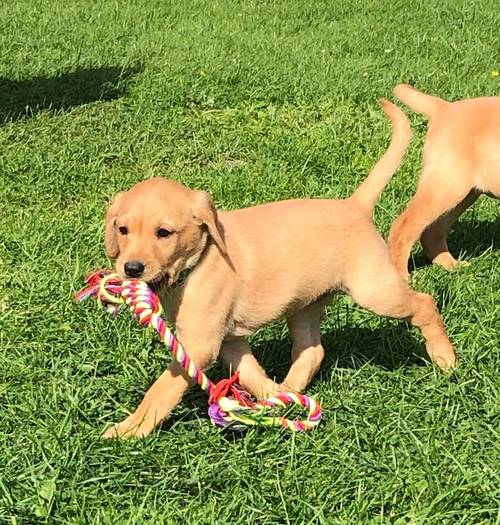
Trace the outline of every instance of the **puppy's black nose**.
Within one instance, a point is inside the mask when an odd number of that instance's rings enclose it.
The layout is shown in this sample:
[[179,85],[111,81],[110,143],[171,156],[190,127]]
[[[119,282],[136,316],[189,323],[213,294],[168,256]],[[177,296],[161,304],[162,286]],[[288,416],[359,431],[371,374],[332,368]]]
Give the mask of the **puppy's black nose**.
[[125,274],[129,277],[134,278],[138,278],[143,274],[144,270],[144,264],[139,261],[129,261],[124,264],[124,268]]

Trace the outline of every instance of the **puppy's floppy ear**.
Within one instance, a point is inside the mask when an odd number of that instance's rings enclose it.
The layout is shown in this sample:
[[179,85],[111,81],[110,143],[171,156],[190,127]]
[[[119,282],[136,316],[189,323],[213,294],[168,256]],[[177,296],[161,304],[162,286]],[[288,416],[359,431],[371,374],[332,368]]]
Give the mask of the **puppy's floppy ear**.
[[227,249],[223,238],[222,229],[219,223],[216,208],[209,194],[204,191],[195,191],[195,202],[193,208],[193,216],[197,225],[205,224],[207,227],[210,235],[222,254],[227,254]]
[[123,193],[118,193],[114,198],[107,211],[105,221],[105,247],[107,255],[114,260],[119,254],[119,249],[116,231],[116,220],[118,212],[120,199]]

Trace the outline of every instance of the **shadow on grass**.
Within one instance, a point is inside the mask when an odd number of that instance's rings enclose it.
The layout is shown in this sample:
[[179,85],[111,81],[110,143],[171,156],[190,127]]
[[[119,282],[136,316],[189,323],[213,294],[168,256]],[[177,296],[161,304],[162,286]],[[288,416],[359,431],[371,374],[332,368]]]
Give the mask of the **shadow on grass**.
[[[459,221],[453,227],[448,237],[448,246],[453,256],[466,261],[479,256],[489,249],[496,250],[500,248],[500,222],[498,219],[491,221]],[[410,272],[431,264],[421,251],[410,259],[409,266]]]
[[61,111],[69,110],[74,107],[99,100],[104,101],[112,100],[123,96],[132,77],[143,70],[143,66],[123,67],[112,66],[83,69],[64,73],[50,77],[37,77],[17,81],[4,78],[0,78],[0,125],[9,122],[31,117],[42,110]]
[[[385,326],[375,329],[361,327],[357,326],[345,327],[322,334],[322,340],[325,351],[325,358],[318,373],[313,381],[321,381],[331,376],[335,369],[358,369],[368,364],[390,371],[398,369],[405,366],[422,365],[426,355],[424,344],[419,342],[416,333],[410,329],[406,323]],[[254,353],[259,361],[271,377],[275,377],[277,381],[282,381],[288,371],[291,364],[291,343],[289,338],[276,341],[267,341],[254,348]]]
[[[357,327],[346,327],[323,334],[322,339],[325,350],[325,358],[319,371],[312,382],[328,381],[336,369],[358,369],[368,364],[390,371],[396,370],[407,366],[424,366],[428,360],[424,344],[419,342],[415,331],[410,331],[409,325],[403,322],[396,325],[389,325],[376,329]],[[279,383],[283,380],[291,364],[291,343],[287,337],[279,340],[266,340],[253,347],[254,353],[270,377],[275,378]],[[208,406],[206,394],[197,388],[193,388],[184,396],[183,405],[187,410],[182,414],[175,414],[162,425],[162,430],[167,431],[176,423],[192,421],[198,419],[208,420]],[[215,382],[227,377],[229,372],[219,363],[207,373],[211,380]],[[242,433],[234,432],[236,438]]]

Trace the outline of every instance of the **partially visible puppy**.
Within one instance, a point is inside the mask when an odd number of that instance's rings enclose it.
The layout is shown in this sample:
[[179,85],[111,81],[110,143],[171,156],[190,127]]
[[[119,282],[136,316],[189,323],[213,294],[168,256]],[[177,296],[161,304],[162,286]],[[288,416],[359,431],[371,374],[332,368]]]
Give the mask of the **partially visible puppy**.
[[453,224],[466,208],[475,202],[479,195],[484,194],[500,198],[500,97],[490,97],[467,99],[452,103],[420,92],[407,85],[401,84],[394,89],[395,95],[415,112],[424,114],[430,121],[423,154],[424,165],[416,193],[406,209],[392,226],[388,241],[392,260],[401,275],[408,276],[408,261],[413,244],[420,238],[426,257],[448,270],[454,268],[458,263],[448,250],[447,237]]
[[[413,292],[391,264],[387,246],[372,224],[372,212],[377,198],[398,166],[412,136],[407,116],[396,106],[385,101],[382,107],[393,123],[393,136],[390,146],[368,177],[348,200],[307,199],[276,202],[230,212],[217,213],[208,193],[189,189],[173,181],[153,179],[142,182],[116,197],[108,211],[106,222],[106,246],[109,256],[116,259],[116,269],[123,276],[143,279],[158,290],[170,321],[175,324],[179,340],[198,367],[207,368],[220,356],[239,375],[241,384],[256,397],[265,397],[282,388],[267,377],[253,355],[246,337],[261,327],[281,317],[286,317],[293,344],[292,364],[282,387],[297,391],[304,390],[322,362],[324,353],[321,343],[320,322],[325,306],[338,290],[350,294],[357,303],[378,314],[408,320],[422,331],[430,358],[445,371],[455,365],[455,354],[433,300],[429,295]],[[175,361],[153,384],[134,413],[105,432],[104,437],[146,435],[172,411],[190,384],[190,379]]]

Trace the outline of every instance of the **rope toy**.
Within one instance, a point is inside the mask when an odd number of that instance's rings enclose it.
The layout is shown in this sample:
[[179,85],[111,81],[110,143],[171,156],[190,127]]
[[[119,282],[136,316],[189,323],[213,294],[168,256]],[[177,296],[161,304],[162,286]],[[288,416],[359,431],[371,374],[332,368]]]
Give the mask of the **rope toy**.
[[[209,406],[208,413],[213,424],[220,427],[261,425],[270,427],[281,426],[292,431],[307,431],[318,425],[321,419],[321,407],[316,401],[304,395],[291,392],[281,392],[272,397],[257,402],[239,385],[237,371],[230,379],[224,379],[215,384],[191,360],[182,346],[171,332],[162,316],[162,307],[158,297],[145,282],[136,279],[124,280],[110,270],[99,270],[86,277],[86,286],[76,294],[76,300],[81,301],[90,297],[98,299],[108,311],[117,316],[120,305],[126,303],[141,326],[153,328],[178,362],[186,372],[209,396]],[[308,410],[307,418],[303,420],[293,420],[270,414],[271,410],[277,407],[283,408],[289,405],[297,405]]]

